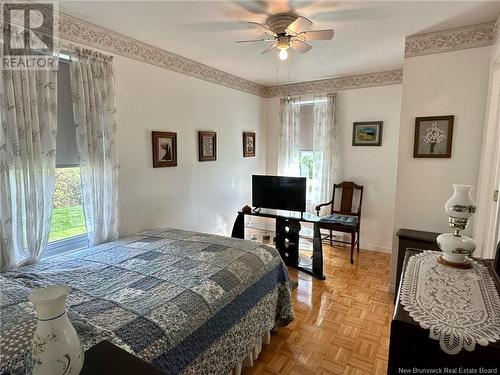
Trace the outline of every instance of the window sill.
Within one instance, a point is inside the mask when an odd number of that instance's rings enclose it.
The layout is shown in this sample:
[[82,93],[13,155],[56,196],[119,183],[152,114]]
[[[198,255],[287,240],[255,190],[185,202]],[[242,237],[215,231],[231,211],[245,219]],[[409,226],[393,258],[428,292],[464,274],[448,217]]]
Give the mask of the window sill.
[[50,242],[47,246],[41,258],[43,259],[55,256],[64,253],[69,252],[88,247],[88,238],[86,233],[81,235],[80,235],[61,240]]

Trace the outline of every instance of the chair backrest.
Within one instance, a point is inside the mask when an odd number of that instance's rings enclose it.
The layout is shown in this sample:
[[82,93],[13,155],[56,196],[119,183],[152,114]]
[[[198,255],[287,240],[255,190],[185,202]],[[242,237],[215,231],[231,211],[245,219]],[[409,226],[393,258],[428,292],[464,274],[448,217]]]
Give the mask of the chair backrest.
[[[340,214],[361,215],[361,210],[363,194],[363,186],[358,185],[353,182],[345,181],[339,184],[334,184],[332,201],[331,210],[331,214],[337,213]],[[335,198],[337,189],[340,189],[341,195],[340,200],[341,198],[339,209],[336,211],[335,206],[336,201]],[[353,203],[356,195],[356,191],[359,191],[358,198],[357,206],[357,210],[353,212]]]

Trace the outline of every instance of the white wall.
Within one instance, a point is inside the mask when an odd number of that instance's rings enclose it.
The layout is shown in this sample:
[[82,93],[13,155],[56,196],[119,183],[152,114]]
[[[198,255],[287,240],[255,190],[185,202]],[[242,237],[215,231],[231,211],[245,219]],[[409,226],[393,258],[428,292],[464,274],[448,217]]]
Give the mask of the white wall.
[[[398,137],[401,105],[401,85],[394,85],[343,91],[337,92],[337,121],[339,126],[343,159],[342,164],[344,180],[352,180],[365,187],[362,211],[361,234],[361,248],[371,250],[391,252],[396,178]],[[270,99],[267,105],[268,136],[267,151],[267,174],[274,174],[277,170],[278,142],[279,138],[279,99]],[[384,121],[383,130],[383,141],[381,147],[371,146],[352,146],[352,133],[353,121]]]
[[[265,130],[265,99],[116,55],[114,62],[115,66],[118,118],[119,177],[120,235],[133,233],[147,228],[168,227],[188,229],[230,235],[237,210],[251,201],[251,173],[265,173],[266,157]],[[177,131],[178,166],[170,168],[152,168],[151,131]],[[211,130],[217,132],[217,162],[198,162],[197,130]],[[242,131],[256,131],[256,157],[243,159],[242,152]]]
[[[478,174],[491,53],[491,46],[484,47],[410,58],[405,59],[404,66],[401,118],[397,178],[396,203],[393,244],[393,261],[391,285],[395,282],[395,264],[397,257],[397,240],[395,234],[401,228],[405,228],[436,232],[448,232],[447,219],[443,207],[445,202],[452,195],[452,183],[477,185]],[[451,159],[413,159],[413,149],[415,116],[455,115],[452,155]]]
[[[364,186],[364,194],[363,198],[360,245],[364,249],[383,251],[391,252],[392,242],[392,228],[394,216],[396,183],[397,157],[401,100],[401,85],[394,85],[345,91],[339,92],[337,104],[338,113],[337,118],[340,127],[343,140],[343,180],[352,181]],[[383,121],[383,127],[382,146],[352,146],[352,129],[355,121]]]

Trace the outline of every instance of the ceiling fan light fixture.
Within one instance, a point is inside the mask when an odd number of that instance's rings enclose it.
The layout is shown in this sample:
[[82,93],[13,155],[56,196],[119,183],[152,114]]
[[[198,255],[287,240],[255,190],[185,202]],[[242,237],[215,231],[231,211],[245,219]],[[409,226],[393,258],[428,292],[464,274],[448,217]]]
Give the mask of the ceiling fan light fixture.
[[290,48],[290,38],[286,36],[280,36],[278,40],[277,48],[281,50],[282,49],[286,49]]
[[288,56],[288,50],[290,47],[290,40],[287,36],[283,36],[278,39],[278,43],[276,47],[279,51],[278,55],[279,59],[283,61],[287,60]]
[[308,43],[309,41],[324,40],[329,40],[333,39],[334,33],[333,29],[303,31],[305,27],[307,29],[312,25],[312,21],[302,16],[292,13],[281,13],[270,15],[266,21],[266,24],[261,24],[253,21],[248,23],[259,26],[268,36],[260,39],[236,41],[237,43],[256,42],[275,42],[260,53],[265,54],[277,49],[279,59],[283,61],[289,59],[290,54],[290,50],[294,50],[304,54],[312,49],[312,45]]
[[288,48],[281,48],[280,50],[279,48],[279,52],[278,56],[281,61],[283,61],[287,60],[288,56]]

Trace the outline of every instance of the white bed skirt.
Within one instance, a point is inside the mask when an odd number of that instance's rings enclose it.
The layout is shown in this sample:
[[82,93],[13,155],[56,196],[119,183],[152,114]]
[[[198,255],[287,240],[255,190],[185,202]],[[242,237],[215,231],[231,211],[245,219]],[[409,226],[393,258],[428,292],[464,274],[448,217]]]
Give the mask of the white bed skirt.
[[240,375],[243,367],[253,367],[255,361],[258,357],[262,349],[263,344],[267,345],[270,343],[271,333],[267,332],[260,338],[259,338],[254,346],[252,351],[241,361],[230,371],[228,375]]

